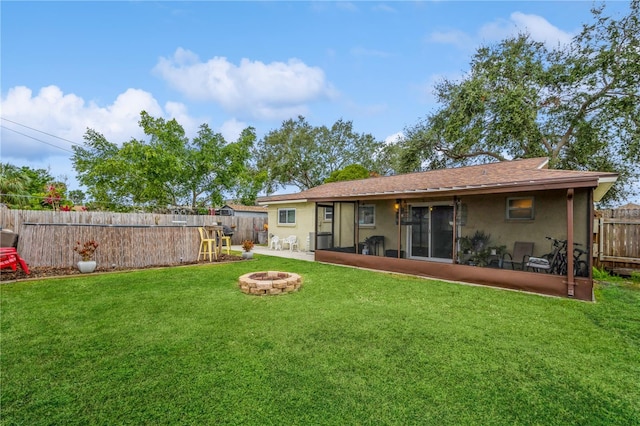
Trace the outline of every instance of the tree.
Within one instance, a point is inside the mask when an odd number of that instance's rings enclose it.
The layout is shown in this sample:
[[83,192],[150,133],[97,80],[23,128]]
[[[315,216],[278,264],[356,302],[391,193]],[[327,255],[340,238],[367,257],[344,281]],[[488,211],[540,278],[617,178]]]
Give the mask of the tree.
[[550,157],[550,167],[584,170],[614,171],[620,173],[619,185],[610,195],[615,198],[623,195],[623,188],[630,180],[638,177],[640,158],[640,1],[634,0],[630,6],[630,13],[618,20],[603,16],[604,6],[591,10],[596,22],[585,26],[566,48],[549,49],[525,35],[507,39],[495,46],[480,48],[473,57],[469,74],[460,82],[445,80],[436,86],[437,97],[442,107],[412,128],[407,129],[402,154],[402,171],[411,171],[421,167],[436,168],[499,160],[545,156]]
[[27,174],[23,172],[15,166],[8,163],[2,163],[0,166],[0,203],[4,203],[9,207],[16,207],[20,208],[28,205],[30,194],[28,190],[31,180]]
[[49,185],[53,184],[53,177],[45,169],[33,169],[26,166],[18,167],[9,163],[4,163],[0,165],[0,202],[7,204],[9,207],[24,208],[41,208],[41,202]]
[[370,177],[370,173],[368,169],[358,164],[354,164],[347,166],[343,169],[332,172],[330,176],[324,180],[325,183],[362,179]]
[[134,205],[150,208],[169,205],[187,205],[194,208],[207,203],[221,203],[224,193],[235,190],[239,178],[245,171],[251,148],[255,140],[255,131],[250,127],[243,131],[237,142],[227,143],[220,133],[215,133],[205,124],[201,125],[196,137],[189,141],[181,125],[174,119],[167,121],[161,118],[153,118],[143,110],[139,123],[150,141],[132,140],[123,144],[121,148],[105,139],[101,134],[89,129],[85,135],[85,147],[74,147],[73,162],[80,182],[87,186],[93,199],[111,209],[121,209]]
[[272,193],[279,187],[292,185],[304,190],[322,184],[331,173],[353,163],[360,163],[366,168],[375,170],[376,166],[373,153],[382,145],[369,134],[358,134],[354,132],[352,122],[339,120],[330,127],[313,127],[307,123],[304,117],[299,116],[297,120],[290,119],[283,122],[280,129],[269,132],[257,145],[254,155],[257,165],[257,169],[266,171],[265,187],[267,193]]
[[69,199],[75,204],[82,205],[85,201],[86,195],[82,190],[76,189],[78,190],[73,190],[69,191]]

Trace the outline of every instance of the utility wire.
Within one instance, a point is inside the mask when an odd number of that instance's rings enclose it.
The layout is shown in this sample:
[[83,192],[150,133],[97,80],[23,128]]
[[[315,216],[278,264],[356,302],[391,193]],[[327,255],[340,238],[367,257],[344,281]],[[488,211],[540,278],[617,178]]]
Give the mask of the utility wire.
[[26,134],[13,129],[7,127],[3,125],[0,125],[0,127],[4,128],[5,129],[16,133],[21,135],[32,139],[45,144],[59,149],[69,153],[74,154],[74,152],[56,145],[46,142],[42,140]]
[[1,119],[12,123],[31,130],[50,136],[70,143],[74,145],[81,146],[83,145],[73,141],[57,136],[34,128],[3,117],[0,117]]

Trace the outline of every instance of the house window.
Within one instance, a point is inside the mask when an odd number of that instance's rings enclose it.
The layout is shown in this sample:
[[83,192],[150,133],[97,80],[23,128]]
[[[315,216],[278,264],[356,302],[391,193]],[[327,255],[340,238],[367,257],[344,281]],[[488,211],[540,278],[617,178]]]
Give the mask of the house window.
[[507,220],[530,220],[534,219],[534,197],[514,197],[512,198],[507,198],[506,215]]
[[291,225],[296,223],[296,209],[278,209],[278,224],[280,224]]
[[360,226],[375,226],[375,205],[360,205],[359,208],[359,220],[358,222]]
[[333,207],[325,207],[324,210],[324,221],[325,221],[329,222],[333,220]]

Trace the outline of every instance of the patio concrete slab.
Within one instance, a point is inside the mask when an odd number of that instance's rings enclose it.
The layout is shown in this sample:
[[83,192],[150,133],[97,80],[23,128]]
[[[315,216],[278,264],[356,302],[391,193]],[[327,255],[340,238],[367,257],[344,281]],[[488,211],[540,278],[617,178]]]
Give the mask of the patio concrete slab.
[[[281,250],[274,250],[267,247],[255,245],[253,249],[254,253],[262,255],[296,259],[310,261],[314,261],[314,252],[295,251],[291,251],[287,249]],[[242,251],[242,246],[236,245],[231,247],[232,250]]]

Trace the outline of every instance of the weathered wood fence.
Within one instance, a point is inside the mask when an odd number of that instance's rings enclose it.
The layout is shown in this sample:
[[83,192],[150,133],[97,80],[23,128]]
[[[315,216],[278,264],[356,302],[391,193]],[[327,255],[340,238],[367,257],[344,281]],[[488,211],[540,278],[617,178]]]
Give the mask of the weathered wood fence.
[[137,268],[155,265],[177,264],[183,262],[197,261],[200,238],[197,227],[216,223],[235,227],[231,244],[239,244],[246,239],[257,241],[259,231],[263,231],[263,225],[267,222],[266,218],[253,217],[192,215],[166,215],[147,213],[75,212],[36,211],[0,209],[0,227],[19,233],[18,251],[31,267],[47,266],[52,267],[67,267],[75,265],[80,256],[72,250],[77,241],[97,240],[99,247],[94,256],[100,269],[130,267]]
[[595,266],[608,269],[627,268],[640,269],[640,209],[621,209],[602,210],[597,212],[594,227],[595,237],[594,242]]

